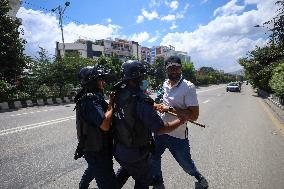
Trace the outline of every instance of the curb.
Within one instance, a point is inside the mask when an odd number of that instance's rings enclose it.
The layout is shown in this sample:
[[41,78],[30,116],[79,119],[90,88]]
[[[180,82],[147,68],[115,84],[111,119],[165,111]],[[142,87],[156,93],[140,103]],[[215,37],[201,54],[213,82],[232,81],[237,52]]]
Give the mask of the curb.
[[284,110],[284,107],[279,101],[274,99],[273,96],[275,95],[271,94],[270,94],[260,89],[256,89],[257,94],[262,97],[266,98],[282,110]]
[[274,98],[270,97],[272,96],[268,97],[268,100],[275,104],[277,106],[281,109],[284,110],[284,106],[282,105],[278,102],[272,99]]
[[74,96],[70,97],[66,97],[60,98],[59,97],[53,98],[42,99],[28,100],[19,100],[8,102],[0,102],[0,110],[1,112],[5,111],[18,109],[22,108],[38,106],[63,104],[70,103],[74,102]]

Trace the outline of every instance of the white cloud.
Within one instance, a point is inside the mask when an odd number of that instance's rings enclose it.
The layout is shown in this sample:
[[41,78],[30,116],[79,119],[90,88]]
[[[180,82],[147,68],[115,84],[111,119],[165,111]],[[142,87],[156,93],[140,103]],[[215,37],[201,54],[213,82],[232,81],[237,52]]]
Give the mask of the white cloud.
[[112,21],[111,17],[110,19],[109,17],[107,20],[108,23],[111,23]]
[[[18,17],[22,19],[22,26],[24,30],[24,34],[22,37],[27,40],[26,49],[26,53],[30,55],[34,56],[39,49],[38,46],[42,47],[47,50],[50,54],[54,54],[56,41],[61,42],[61,33],[56,16],[53,14],[47,13],[47,14],[40,11],[31,10],[31,9],[28,10],[22,7],[21,7],[17,15]],[[64,33],[65,43],[71,43],[79,38],[95,40],[96,39],[113,38],[118,36],[119,26],[111,24],[105,25],[100,25],[98,24],[94,25],[90,25],[84,24],[78,25],[72,22],[64,26]]]
[[179,5],[178,1],[174,1],[170,2],[169,6],[172,10],[176,10],[177,9]]
[[168,15],[161,18],[162,21],[172,21],[176,19],[176,16],[171,14]]
[[163,2],[163,0],[151,0],[149,4],[150,7],[159,7]]
[[245,56],[248,51],[254,49],[256,45],[263,46],[267,41],[260,32],[259,28],[253,27],[254,25],[265,22],[271,18],[275,12],[276,7],[272,1],[269,2],[264,0],[258,2],[257,9],[245,12],[240,15],[232,14],[234,15],[225,15],[217,17],[206,25],[200,26],[195,31],[189,32],[186,31],[181,33],[168,33],[162,40],[161,45],[172,45],[176,47],[176,50],[180,50],[188,52],[196,66],[198,68],[202,66],[211,66],[217,69],[221,69],[227,71],[234,71],[242,67],[237,62],[238,58]]
[[236,4],[237,2],[237,0],[232,0],[228,2],[228,3],[221,7],[217,8],[214,12],[214,16],[219,15],[229,15],[241,12],[242,11],[245,9],[245,6],[240,6]]
[[138,23],[142,23],[144,21],[144,17],[142,15],[138,15],[140,16],[137,16],[136,22]]
[[187,10],[189,7],[190,6],[189,3],[187,3],[184,8],[184,10]]
[[208,0],[202,0],[201,4],[204,4],[208,2]]
[[161,33],[158,31],[156,31],[154,36],[147,41],[149,43],[153,43],[157,41],[161,36]]
[[142,43],[148,40],[150,37],[149,33],[144,31],[145,32],[142,32],[137,34],[135,33],[129,37],[129,40],[135,41],[141,43]]
[[174,23],[173,22],[170,28],[172,30],[177,28],[177,25]]
[[142,15],[149,20],[151,20],[155,19],[159,17],[157,12],[156,11],[152,11],[151,13],[146,11],[145,9],[142,9]]

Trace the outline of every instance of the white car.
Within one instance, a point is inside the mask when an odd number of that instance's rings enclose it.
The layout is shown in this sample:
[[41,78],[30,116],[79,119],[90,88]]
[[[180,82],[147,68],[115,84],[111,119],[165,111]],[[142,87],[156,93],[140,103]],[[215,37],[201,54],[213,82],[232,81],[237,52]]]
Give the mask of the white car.
[[232,82],[228,84],[226,90],[227,92],[231,91],[229,92],[240,92],[241,91],[240,84],[237,82]]

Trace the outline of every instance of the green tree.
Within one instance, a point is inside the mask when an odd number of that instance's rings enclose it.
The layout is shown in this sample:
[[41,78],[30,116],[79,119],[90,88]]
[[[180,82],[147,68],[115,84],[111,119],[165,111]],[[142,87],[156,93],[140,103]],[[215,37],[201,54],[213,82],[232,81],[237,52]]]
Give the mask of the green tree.
[[269,84],[272,89],[275,93],[276,95],[282,98],[284,98],[284,61],[282,61],[278,66],[274,68],[272,76],[270,82],[269,80]]
[[280,56],[278,50],[270,46],[268,46],[262,48],[258,47],[254,50],[248,53],[248,56],[244,58],[239,59],[239,64],[243,66],[245,69],[245,73],[248,78],[250,78],[252,85],[268,92],[271,92],[271,88],[268,84],[270,79],[272,75],[272,71],[275,66],[277,66],[277,61],[279,60]]
[[196,83],[196,71],[192,62],[182,62],[182,74],[184,79],[185,77],[185,79],[190,81],[194,83]]
[[10,83],[14,83],[22,72],[26,65],[25,62],[25,57],[23,53],[25,41],[19,37],[20,31],[19,33],[20,20],[11,18],[7,14],[10,9],[8,2],[8,0],[1,0],[0,3],[0,57],[1,63],[0,78],[10,82]]
[[166,77],[166,72],[164,64],[164,58],[162,57],[157,57],[154,63],[154,64],[151,65],[151,69],[153,70],[153,74],[149,77],[150,79],[150,84],[152,88],[156,88],[163,83]]

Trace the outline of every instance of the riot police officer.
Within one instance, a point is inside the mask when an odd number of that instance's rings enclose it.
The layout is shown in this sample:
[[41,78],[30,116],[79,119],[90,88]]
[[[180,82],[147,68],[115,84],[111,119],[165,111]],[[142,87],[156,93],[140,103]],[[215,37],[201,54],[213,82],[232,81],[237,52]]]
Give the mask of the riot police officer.
[[144,94],[143,92],[147,86],[143,85],[146,74],[146,70],[141,62],[134,60],[129,60],[122,64],[122,81],[123,83],[117,92],[114,101],[114,111],[112,124],[114,136],[114,156],[121,166],[116,175],[117,187],[121,188],[130,175],[135,181],[135,189],[140,189],[149,188],[149,185],[153,185],[153,177],[151,173],[150,161],[151,147],[153,143],[152,136],[152,132],[168,132],[174,129],[183,123],[182,119],[174,122],[163,122],[155,110],[153,105],[154,103],[152,99]]
[[112,105],[113,98],[111,96],[109,104],[104,100],[104,93],[105,77],[109,75],[109,72],[101,66],[94,66],[92,67],[86,67],[81,69],[79,73],[79,78],[81,83],[82,89],[75,98],[76,106],[76,120],[77,134],[79,142],[75,155],[75,159],[76,159],[83,155],[88,165],[82,177],[79,185],[79,189],[84,189],[88,188],[91,181],[95,178],[98,188],[103,189],[111,189],[115,188],[115,174],[113,169],[112,150],[112,136],[110,131],[110,124],[113,110]]

